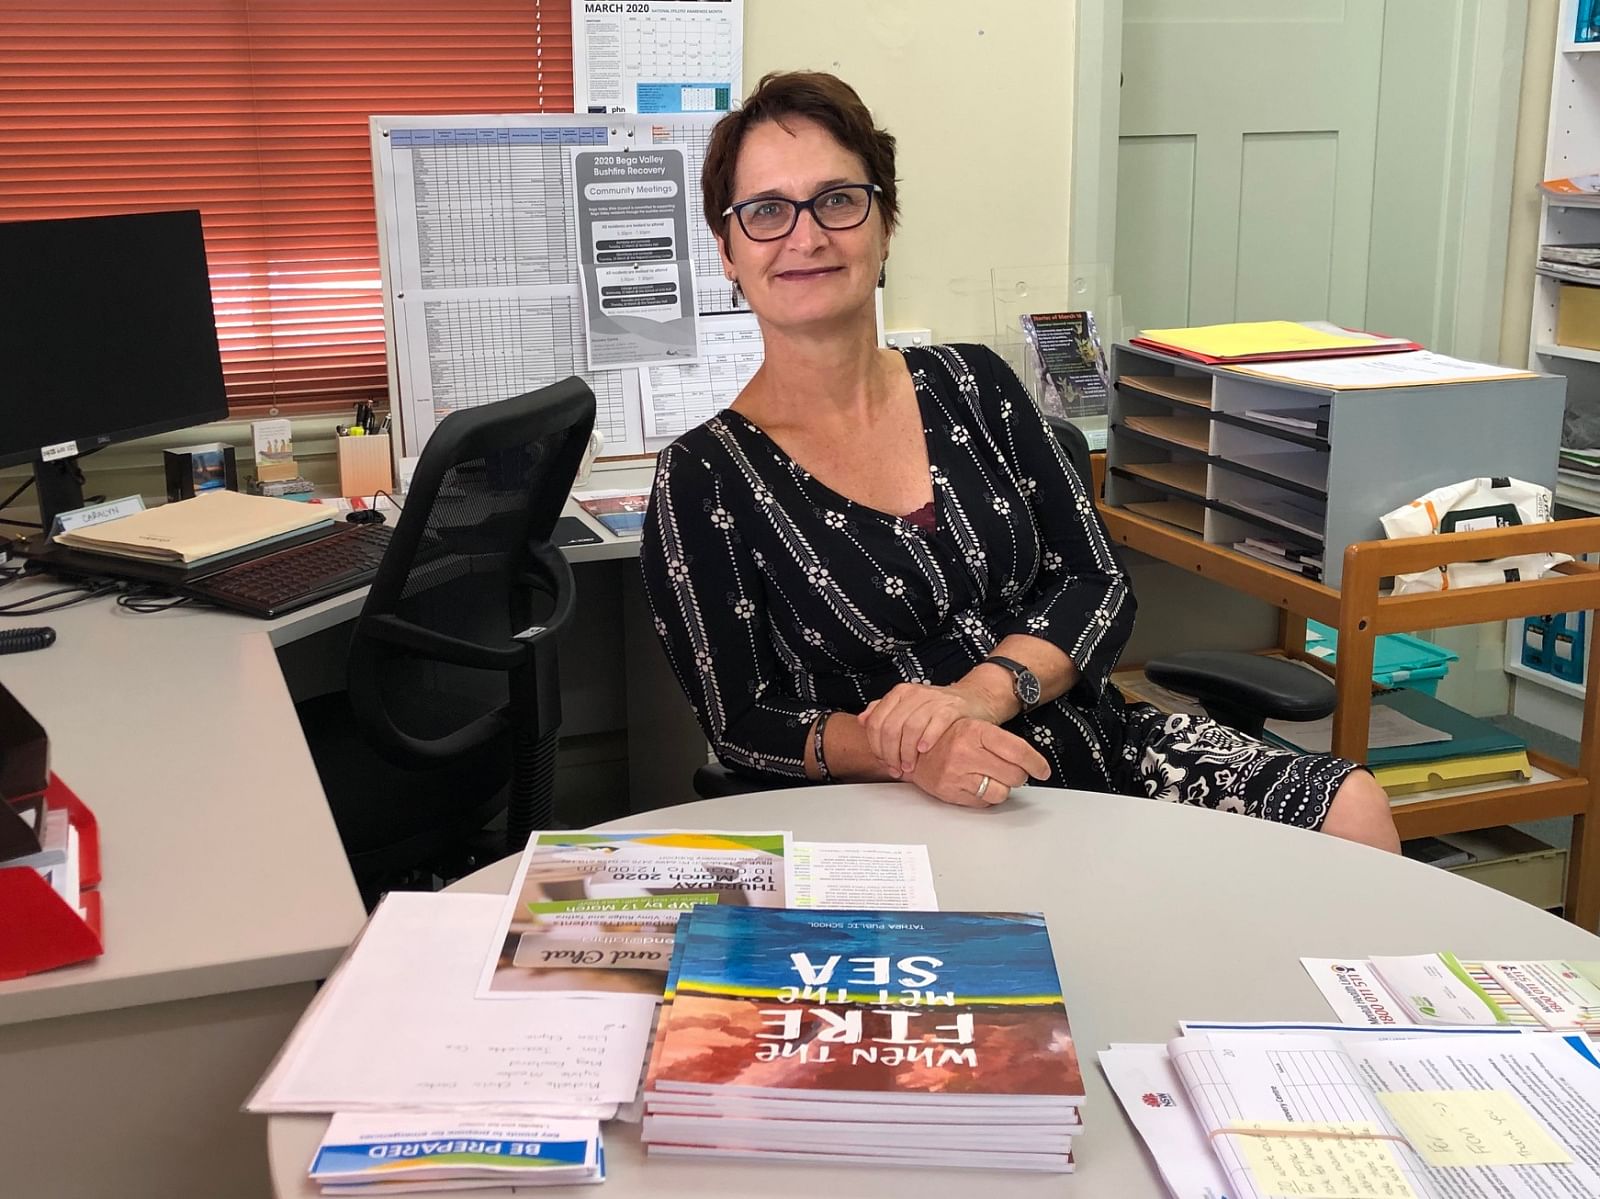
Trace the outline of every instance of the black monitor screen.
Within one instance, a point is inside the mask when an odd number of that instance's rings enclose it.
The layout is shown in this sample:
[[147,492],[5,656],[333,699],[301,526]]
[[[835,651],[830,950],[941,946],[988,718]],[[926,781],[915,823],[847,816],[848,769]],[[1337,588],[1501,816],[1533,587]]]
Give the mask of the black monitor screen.
[[0,466],[40,460],[41,449],[76,443],[64,453],[85,453],[113,442],[217,420],[228,414],[199,212],[183,211],[0,223]]

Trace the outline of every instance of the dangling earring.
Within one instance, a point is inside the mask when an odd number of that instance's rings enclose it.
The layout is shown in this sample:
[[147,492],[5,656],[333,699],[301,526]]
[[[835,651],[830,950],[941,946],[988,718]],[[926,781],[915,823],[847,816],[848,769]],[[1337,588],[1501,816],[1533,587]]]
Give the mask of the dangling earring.
[[876,286],[879,288],[884,288],[886,284],[886,258],[880,266],[880,272],[878,277]]
[[734,302],[736,307],[749,307],[738,279],[730,280],[733,293]]

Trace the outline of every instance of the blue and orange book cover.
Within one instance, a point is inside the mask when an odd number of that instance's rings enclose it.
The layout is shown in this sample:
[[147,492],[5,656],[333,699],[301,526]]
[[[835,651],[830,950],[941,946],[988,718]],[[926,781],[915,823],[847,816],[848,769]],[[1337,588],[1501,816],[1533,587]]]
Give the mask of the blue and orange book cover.
[[1083,1083],[1045,921],[1039,914],[824,910],[697,908],[679,928],[681,950],[651,1076],[652,1088],[698,1091],[726,1088],[737,1092],[920,1098],[935,1102],[987,1097],[1072,1105],[1083,1099]]

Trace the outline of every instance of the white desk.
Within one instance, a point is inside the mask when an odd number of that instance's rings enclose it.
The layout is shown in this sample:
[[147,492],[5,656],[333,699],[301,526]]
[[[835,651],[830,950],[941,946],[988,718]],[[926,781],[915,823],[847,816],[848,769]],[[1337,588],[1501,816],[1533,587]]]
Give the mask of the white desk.
[[[365,917],[280,668],[280,653],[354,618],[365,594],[359,590],[270,622],[202,608],[131,614],[104,598],[38,617],[5,618],[0,627],[49,624],[59,637],[47,650],[0,657],[0,677],[51,736],[52,766],[98,816],[102,848],[105,955],[94,962],[0,984],[0,1133],[8,1149],[0,1188],[7,1196],[248,1196],[268,1194],[260,1123],[237,1109]],[[604,540],[568,551],[578,564],[637,557],[637,539],[619,540],[592,523]],[[595,486],[647,486],[649,469],[597,474]],[[5,587],[7,601],[54,585],[30,580]],[[682,785],[705,747],[690,741]],[[580,589],[594,580],[583,566]]]
[[[1073,1195],[1106,1199],[1167,1194],[1097,1069],[1095,1051],[1113,1041],[1163,1041],[1175,1035],[1178,1019],[1332,1019],[1327,1006],[1297,962],[1300,955],[1345,956],[1449,950],[1475,955],[1600,958],[1600,940],[1531,906],[1446,872],[1331,838],[1222,813],[1122,797],[1024,788],[998,808],[979,811],[940,805],[902,784],[772,792],[697,803],[627,818],[606,827],[790,828],[801,839],[927,842],[941,905],[946,910],[1040,910],[1046,913],[1087,1085],[1086,1130],[1077,1142],[1078,1171],[1071,1177],[951,1170],[895,1171],[863,1168],[684,1160],[646,1160],[631,1126],[607,1125],[608,1198],[703,1199],[709,1195],[781,1197]],[[319,1116],[279,1116],[268,1123],[274,1193],[282,1199],[317,1196],[304,1173],[327,1121]],[[462,889],[505,892],[514,866],[506,860],[461,881]]]

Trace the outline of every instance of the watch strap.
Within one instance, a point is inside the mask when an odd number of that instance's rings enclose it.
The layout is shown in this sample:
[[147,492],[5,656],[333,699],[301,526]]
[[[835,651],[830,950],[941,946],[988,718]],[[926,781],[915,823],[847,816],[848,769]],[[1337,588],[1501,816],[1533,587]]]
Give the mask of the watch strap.
[[1010,672],[1013,678],[1013,693],[1021,705],[1024,713],[1040,705],[1037,699],[1030,703],[1023,694],[1022,677],[1026,676],[1033,679],[1035,690],[1038,686],[1038,681],[1031,669],[1016,660],[1000,655],[989,655],[984,659],[984,663],[991,663],[1002,667]]

